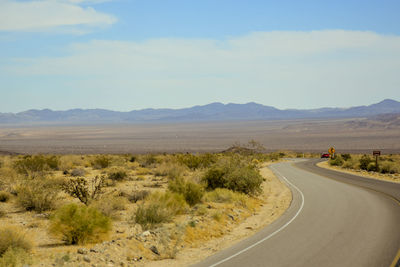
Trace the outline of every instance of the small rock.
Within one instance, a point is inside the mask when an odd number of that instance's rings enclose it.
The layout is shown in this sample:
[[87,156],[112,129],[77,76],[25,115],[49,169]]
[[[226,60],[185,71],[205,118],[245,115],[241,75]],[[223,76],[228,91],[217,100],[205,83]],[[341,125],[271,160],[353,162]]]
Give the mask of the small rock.
[[84,256],[83,259],[85,261],[89,263],[91,262],[91,260],[88,256]]
[[77,253],[80,254],[87,254],[87,250],[84,248],[78,248]]
[[154,254],[159,255],[160,255],[158,250],[155,246],[151,246],[150,249]]
[[151,235],[150,231],[145,231],[140,235],[143,237],[147,237]]
[[125,233],[125,230],[123,229],[118,229],[117,228],[116,233],[121,233],[119,234]]

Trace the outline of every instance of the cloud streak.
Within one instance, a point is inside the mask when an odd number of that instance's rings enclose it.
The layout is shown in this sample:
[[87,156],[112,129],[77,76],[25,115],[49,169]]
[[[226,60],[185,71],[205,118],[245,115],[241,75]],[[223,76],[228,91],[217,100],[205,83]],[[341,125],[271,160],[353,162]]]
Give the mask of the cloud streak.
[[75,32],[81,32],[74,27],[95,27],[111,25],[116,22],[116,18],[110,15],[99,12],[91,7],[82,7],[77,4],[85,2],[89,3],[93,1],[79,1],[75,0],[65,1],[53,1],[49,0],[35,1],[29,1],[21,2],[9,0],[0,1],[0,31],[17,32],[22,32],[26,31],[31,32],[41,32],[68,27]]
[[[149,106],[179,106],[185,106],[225,99],[226,101],[239,102],[255,101],[284,108],[291,107],[303,107],[299,103],[310,103],[310,107],[331,106],[346,106],[354,103],[355,98],[359,99],[359,103],[371,103],[388,97],[399,98],[400,78],[397,72],[400,67],[400,37],[383,35],[371,32],[329,30],[305,32],[258,32],[224,40],[198,39],[158,39],[136,42],[98,40],[85,43],[74,44],[68,47],[64,56],[60,57],[30,59],[26,58],[16,59],[10,64],[2,66],[2,71],[11,75],[22,77],[57,77],[65,82],[66,87],[99,92],[105,96],[110,88],[116,97],[137,99]],[[372,99],[378,89],[383,98]],[[180,103],[180,99],[186,99],[184,104]]]

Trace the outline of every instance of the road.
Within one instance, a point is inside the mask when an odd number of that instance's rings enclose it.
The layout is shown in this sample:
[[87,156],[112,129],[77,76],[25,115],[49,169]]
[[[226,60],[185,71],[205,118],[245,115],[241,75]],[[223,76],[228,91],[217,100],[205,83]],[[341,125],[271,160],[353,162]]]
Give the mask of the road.
[[[242,241],[237,244],[210,257],[195,266],[275,266],[324,266],[375,267],[390,266],[400,247],[400,204],[394,199],[400,191],[400,185],[387,182],[378,182],[379,189],[371,190],[347,183],[350,181],[363,186],[371,186],[367,181],[364,185],[360,180],[333,173],[323,169],[314,170],[313,161],[304,161],[294,164],[288,162],[275,164],[271,167],[278,177],[287,182],[293,193],[293,200],[291,206],[280,218],[251,237]],[[389,196],[390,192],[394,192],[393,198]],[[385,193],[374,191],[381,190]]]

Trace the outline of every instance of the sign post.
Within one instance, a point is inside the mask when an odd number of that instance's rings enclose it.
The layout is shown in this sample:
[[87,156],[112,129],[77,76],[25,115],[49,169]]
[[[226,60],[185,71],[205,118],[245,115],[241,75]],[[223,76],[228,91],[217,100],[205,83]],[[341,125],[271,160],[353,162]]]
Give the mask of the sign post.
[[331,156],[331,158],[334,158],[335,156],[334,152],[335,154],[335,150],[334,147],[330,147],[328,151]]
[[381,151],[377,150],[374,150],[373,152],[373,156],[377,157],[376,158],[376,166],[375,164],[376,168],[376,171],[380,170],[379,169],[378,162],[378,158],[381,154]]

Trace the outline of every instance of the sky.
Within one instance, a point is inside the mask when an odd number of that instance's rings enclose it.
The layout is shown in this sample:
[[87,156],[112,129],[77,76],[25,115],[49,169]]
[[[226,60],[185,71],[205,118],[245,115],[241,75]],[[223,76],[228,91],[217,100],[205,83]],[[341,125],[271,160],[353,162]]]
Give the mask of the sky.
[[283,109],[290,108],[346,107],[372,104],[388,98],[400,101],[400,1],[337,0],[331,1],[203,0],[0,0],[0,112],[18,112],[30,109],[43,109],[64,110],[76,108],[101,108],[122,111],[150,108],[179,108],[216,102],[229,103],[255,102]]

